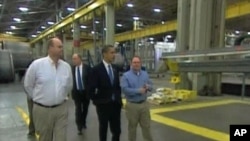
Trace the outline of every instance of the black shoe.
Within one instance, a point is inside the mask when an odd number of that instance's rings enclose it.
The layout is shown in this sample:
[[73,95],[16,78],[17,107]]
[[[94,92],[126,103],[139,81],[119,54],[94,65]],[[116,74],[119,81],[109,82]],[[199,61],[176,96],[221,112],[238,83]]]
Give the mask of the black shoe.
[[78,131],[78,135],[82,135],[82,131]]
[[28,132],[28,134],[26,135],[31,136],[35,136],[35,132]]

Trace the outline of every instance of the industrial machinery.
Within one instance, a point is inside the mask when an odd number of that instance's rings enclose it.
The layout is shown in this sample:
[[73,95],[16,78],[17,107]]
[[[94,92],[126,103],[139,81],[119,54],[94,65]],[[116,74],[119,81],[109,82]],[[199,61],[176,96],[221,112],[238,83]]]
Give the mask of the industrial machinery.
[[16,73],[20,75],[18,76],[23,76],[30,63],[32,62],[33,58],[32,52],[30,47],[28,43],[22,42],[6,41],[2,41],[1,44],[1,53],[0,68],[1,66],[0,73],[1,73],[0,77],[0,81],[6,82],[10,82],[14,81],[15,72]]

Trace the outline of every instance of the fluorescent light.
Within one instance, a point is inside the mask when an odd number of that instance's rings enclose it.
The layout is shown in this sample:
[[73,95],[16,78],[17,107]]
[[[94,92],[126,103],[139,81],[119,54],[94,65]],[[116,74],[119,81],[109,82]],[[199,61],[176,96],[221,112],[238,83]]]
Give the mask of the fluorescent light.
[[96,25],[97,24],[101,23],[99,21],[95,21]]
[[239,34],[241,32],[239,31],[235,31],[236,34]]
[[88,28],[86,27],[88,26],[81,25],[80,27],[84,29]]
[[120,27],[124,26],[121,24],[116,24],[116,26]]
[[10,26],[11,29],[16,29],[16,26]]
[[158,12],[157,13],[161,12],[161,9],[156,9],[158,8],[154,9],[154,12]]
[[67,10],[69,11],[73,11],[71,12],[75,11],[75,8],[72,8],[68,7]]
[[13,18],[14,21],[19,22],[22,20],[19,18]]
[[51,21],[47,22],[49,25],[53,25],[55,23],[53,22],[49,22]]
[[19,10],[23,12],[27,12],[29,9],[25,7],[19,7]]
[[155,39],[151,37],[148,39],[152,41]]
[[250,35],[250,32],[246,33],[249,35]]
[[38,36],[36,35],[30,35],[35,38],[36,37]]
[[41,31],[37,31],[38,34],[42,32]]
[[165,24],[165,22],[163,21],[160,23]]
[[42,30],[43,29],[47,28],[45,26],[41,26]]
[[104,28],[105,32],[107,29],[108,28]]
[[93,31],[91,31],[91,34],[95,34],[95,32]]
[[8,31],[5,33],[10,34],[14,34],[12,32]]
[[134,7],[134,5],[130,3],[129,4],[128,2],[127,7]]
[[171,35],[167,35],[167,38],[172,38],[172,36]]
[[133,17],[134,20],[139,20],[139,17]]

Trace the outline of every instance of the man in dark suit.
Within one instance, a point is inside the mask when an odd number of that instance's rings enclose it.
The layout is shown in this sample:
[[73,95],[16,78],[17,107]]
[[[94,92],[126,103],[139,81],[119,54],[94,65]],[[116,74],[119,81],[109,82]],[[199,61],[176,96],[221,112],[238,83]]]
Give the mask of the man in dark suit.
[[95,66],[92,70],[91,74],[90,87],[90,95],[93,102],[96,107],[99,123],[99,135],[100,141],[106,141],[107,135],[108,124],[110,125],[110,129],[112,134],[112,141],[119,141],[120,139],[121,128],[120,121],[120,116],[122,104],[121,95],[121,91],[119,79],[119,74],[118,70],[115,66],[111,64],[113,62],[115,55],[115,50],[113,46],[111,45],[107,45],[102,48],[103,61]]
[[89,96],[88,91],[89,87],[88,83],[88,79],[90,71],[90,67],[88,65],[84,64],[83,64],[81,56],[78,54],[73,54],[72,59],[73,65],[72,70],[73,76],[73,80],[72,99],[74,100],[75,104],[75,114],[76,124],[79,132],[78,133],[80,136],[82,133],[82,129],[85,128],[86,128],[86,119],[88,111],[89,103]]

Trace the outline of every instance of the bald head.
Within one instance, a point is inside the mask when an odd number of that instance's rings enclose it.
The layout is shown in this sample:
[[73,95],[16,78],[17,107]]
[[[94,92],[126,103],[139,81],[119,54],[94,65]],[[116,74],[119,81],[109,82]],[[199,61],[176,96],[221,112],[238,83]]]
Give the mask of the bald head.
[[76,53],[72,55],[72,59],[73,65],[77,66],[81,65],[82,61],[82,58],[80,54],[79,54]]
[[55,38],[51,38],[48,42],[48,51],[49,55],[53,57],[60,58],[62,56],[63,46],[61,40],[59,38],[53,37]]

